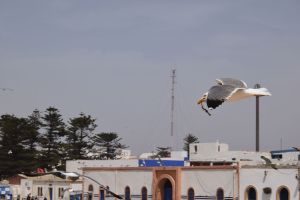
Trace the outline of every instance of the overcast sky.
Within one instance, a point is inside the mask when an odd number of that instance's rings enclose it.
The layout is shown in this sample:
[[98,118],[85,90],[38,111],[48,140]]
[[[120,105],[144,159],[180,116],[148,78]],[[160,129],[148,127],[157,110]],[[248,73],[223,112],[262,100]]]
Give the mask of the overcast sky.
[[[0,1],[0,88],[13,88],[13,91],[0,91],[0,114],[14,114],[20,117],[29,115],[34,109],[44,110],[51,105],[58,108],[66,121],[71,117],[76,117],[81,111],[97,119],[97,132],[116,131],[135,154],[152,151],[158,146],[172,146],[177,150],[182,148],[182,138],[188,133],[194,134],[203,142],[213,142],[218,141],[228,143],[233,150],[255,150],[255,98],[233,103],[226,103],[211,112],[213,116],[208,116],[196,103],[199,97],[214,84],[216,78],[227,77],[243,79],[251,88],[256,82],[269,89],[273,96],[261,98],[261,150],[267,151],[282,148],[287,148],[300,145],[299,107],[300,97],[299,91],[300,59],[300,1],[166,1],[33,1]],[[170,138],[171,78],[171,68],[176,68],[175,103],[175,118],[174,137]]]

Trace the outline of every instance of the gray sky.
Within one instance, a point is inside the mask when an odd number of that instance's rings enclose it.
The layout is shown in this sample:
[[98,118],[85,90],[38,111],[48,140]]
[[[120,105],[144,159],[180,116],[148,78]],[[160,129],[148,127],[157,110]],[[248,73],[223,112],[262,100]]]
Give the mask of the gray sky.
[[[255,98],[233,103],[226,103],[213,111],[211,118],[196,105],[196,100],[214,84],[216,78],[225,77],[241,78],[250,86],[259,83],[270,90],[272,97],[261,98],[261,150],[280,149],[280,142],[282,138],[284,148],[299,146],[299,102],[300,46],[299,1],[125,1],[29,1],[0,1],[0,88],[14,88],[14,91],[0,91],[0,114],[8,113],[27,117],[35,108],[43,110],[50,106],[57,107],[66,120],[83,112],[97,118],[98,132],[107,131],[116,131],[135,153],[152,151],[158,146],[172,146],[181,149],[183,138],[188,132],[198,136],[202,142],[214,142],[218,140],[229,144],[231,149],[240,150],[255,150]],[[174,66],[177,71],[175,109],[175,137],[170,138],[170,108],[171,70]]]

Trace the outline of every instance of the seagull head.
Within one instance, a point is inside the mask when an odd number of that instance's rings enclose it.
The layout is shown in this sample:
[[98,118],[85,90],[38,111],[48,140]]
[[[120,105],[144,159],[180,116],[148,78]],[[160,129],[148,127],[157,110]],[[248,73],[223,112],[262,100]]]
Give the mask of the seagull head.
[[201,104],[202,106],[203,102],[206,102],[208,94],[208,92],[207,92],[204,94],[203,95],[198,101],[197,104]]

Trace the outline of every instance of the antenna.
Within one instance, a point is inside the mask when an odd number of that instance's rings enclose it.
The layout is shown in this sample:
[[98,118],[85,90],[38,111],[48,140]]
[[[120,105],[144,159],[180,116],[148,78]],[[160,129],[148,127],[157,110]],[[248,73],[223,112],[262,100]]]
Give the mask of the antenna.
[[175,83],[175,79],[176,75],[175,76],[176,70],[174,69],[172,69],[172,76],[171,74],[172,82],[171,97],[171,136],[173,136],[174,126],[174,109],[175,93],[175,86],[174,88]]

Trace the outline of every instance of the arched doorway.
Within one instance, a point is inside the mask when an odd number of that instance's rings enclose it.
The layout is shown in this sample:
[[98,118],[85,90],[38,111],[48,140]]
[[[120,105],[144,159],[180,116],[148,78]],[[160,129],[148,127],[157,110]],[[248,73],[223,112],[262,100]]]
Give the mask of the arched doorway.
[[92,200],[93,198],[93,185],[89,185],[88,188],[88,200]]
[[251,186],[250,186],[246,189],[245,196],[245,200],[257,200],[257,193],[255,188]]
[[141,191],[142,196],[141,194],[142,198],[142,200],[147,200],[148,199],[148,195],[147,188],[145,187],[143,187]]
[[154,171],[154,172],[153,186],[152,199],[159,200],[177,200],[181,199],[181,168],[168,169],[160,168],[159,168]]
[[218,188],[216,194],[217,200],[224,200],[224,190],[222,188]]
[[285,187],[280,187],[277,192],[277,199],[280,200],[287,200],[291,199],[289,197],[289,192],[287,188]]
[[161,180],[160,181],[157,188],[156,194],[157,200],[172,200],[174,199],[173,195],[174,197],[174,191],[172,183],[168,178],[165,178]]
[[190,200],[194,200],[195,198],[195,193],[193,188],[189,188],[188,190],[187,199]]
[[125,200],[130,200],[131,199],[130,188],[131,187],[127,186],[125,188]]

